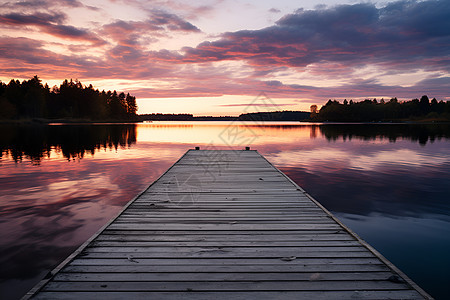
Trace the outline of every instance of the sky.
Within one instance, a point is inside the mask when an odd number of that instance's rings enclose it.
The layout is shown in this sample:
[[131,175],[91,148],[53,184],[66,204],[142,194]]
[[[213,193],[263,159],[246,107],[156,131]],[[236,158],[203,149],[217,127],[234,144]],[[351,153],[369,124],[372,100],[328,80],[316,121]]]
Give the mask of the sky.
[[328,100],[379,98],[408,100],[426,95],[442,100],[450,100],[450,0],[411,1],[273,0],[246,1],[242,0],[40,0],[0,1],[0,80],[6,83],[12,78],[23,80],[37,75],[50,86],[58,85],[65,79],[77,79],[98,89],[125,91],[137,97],[139,113],[191,113],[195,115],[237,115],[243,112],[251,112],[262,93],[271,103],[263,109],[272,110],[307,110],[313,104],[322,105]]

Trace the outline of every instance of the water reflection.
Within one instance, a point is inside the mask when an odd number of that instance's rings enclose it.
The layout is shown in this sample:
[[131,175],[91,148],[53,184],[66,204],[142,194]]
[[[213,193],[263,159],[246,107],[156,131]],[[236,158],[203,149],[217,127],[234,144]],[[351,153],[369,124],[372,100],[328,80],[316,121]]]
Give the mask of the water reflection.
[[[156,122],[151,124],[127,125],[1,126],[0,145],[0,254],[0,298],[11,299],[18,298],[112,217],[123,205],[154,180],[180,157],[186,150],[195,146],[214,149],[240,149],[249,145],[264,155],[341,219],[437,298],[450,296],[449,285],[441,284],[448,278],[442,270],[450,268],[450,260],[446,254],[450,243],[449,225],[450,205],[448,200],[450,193],[450,125],[374,124],[343,125],[329,124],[275,123],[256,124],[237,122],[192,122],[188,123]],[[431,245],[432,257],[423,262],[424,245]]]
[[62,153],[65,158],[69,159],[83,158],[86,153],[94,154],[96,150],[109,148],[128,147],[136,142],[136,124],[106,125],[76,125],[56,126],[35,124],[31,125],[13,125],[1,125],[0,130],[2,133],[0,136],[0,159],[4,155],[10,155],[14,161],[21,161],[25,158],[37,164],[45,157],[49,157],[52,149]]
[[379,138],[387,138],[389,141],[394,142],[398,139],[409,139],[413,141],[418,141],[421,145],[425,145],[428,141],[432,142],[437,139],[446,138],[450,138],[450,124],[334,124],[330,125],[324,125],[320,126],[321,133],[329,140],[335,140],[341,137],[344,141],[347,139],[351,140],[353,138],[367,140]]

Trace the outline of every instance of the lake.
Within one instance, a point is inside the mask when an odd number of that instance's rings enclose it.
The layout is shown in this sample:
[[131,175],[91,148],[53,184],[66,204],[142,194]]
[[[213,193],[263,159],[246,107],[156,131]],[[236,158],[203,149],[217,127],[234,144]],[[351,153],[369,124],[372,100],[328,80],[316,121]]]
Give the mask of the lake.
[[436,299],[450,299],[450,137],[450,124],[310,124],[295,122],[161,122],[134,124],[46,125],[31,124],[13,125],[0,125],[0,299],[18,299],[118,212],[125,204],[156,179],[186,151],[198,145],[203,149],[243,149],[246,145],[257,150],[308,192],[348,226],[398,267]]

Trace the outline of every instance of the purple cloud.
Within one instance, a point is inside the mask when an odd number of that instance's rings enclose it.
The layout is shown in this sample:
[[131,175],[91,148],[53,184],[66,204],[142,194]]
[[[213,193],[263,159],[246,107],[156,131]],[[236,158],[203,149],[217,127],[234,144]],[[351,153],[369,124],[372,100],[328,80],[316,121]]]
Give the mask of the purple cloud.
[[89,6],[86,6],[81,2],[77,0],[26,0],[22,1],[8,2],[0,4],[0,8],[9,9],[20,9],[27,8],[32,9],[53,7],[76,7],[74,8],[82,7],[93,8]]
[[145,21],[126,21],[120,20],[104,25],[101,30],[102,35],[111,39],[116,46],[107,52],[107,56],[114,58],[127,60],[129,62],[139,62],[141,58],[147,57],[152,53],[143,50],[149,43],[156,42],[160,37],[170,36],[172,32],[180,32],[193,33],[200,32],[200,29],[176,15],[158,10],[153,10]]
[[62,24],[66,19],[66,15],[61,13],[54,13],[52,14],[44,13],[24,14],[18,13],[12,13],[0,15],[0,26],[5,26],[18,27],[26,25],[27,26],[34,26],[41,30],[42,32],[65,39],[77,40],[89,42],[96,45],[100,45],[104,44],[104,41],[94,34],[85,29],[81,29],[71,26]]
[[324,61],[342,63],[355,67],[367,64],[382,64],[389,65],[393,68],[400,68],[404,65],[410,68],[430,68],[434,70],[449,70],[450,36],[450,2],[441,0],[420,2],[412,1],[399,1],[380,8],[368,3],[349,5],[340,5],[330,8],[324,8],[313,10],[299,10],[295,13],[284,16],[272,26],[258,30],[244,30],[226,33],[217,41],[200,43],[196,48],[188,47],[183,49],[185,62],[194,62],[232,60],[245,60],[255,66],[271,65],[276,66],[301,67]]
[[141,21],[126,21],[120,20],[104,25],[102,29],[103,34],[111,37],[118,42],[128,44],[135,44],[139,37],[144,34],[150,34],[158,36],[165,36],[169,31],[192,32],[200,32],[200,29],[176,15],[158,10],[153,10],[150,14],[147,20]]
[[59,13],[50,14],[46,13],[36,13],[31,15],[27,15],[19,13],[12,13],[8,14],[0,15],[0,24],[5,25],[9,25],[13,26],[18,25],[26,25],[45,26],[54,23],[61,24],[66,18],[65,14]]

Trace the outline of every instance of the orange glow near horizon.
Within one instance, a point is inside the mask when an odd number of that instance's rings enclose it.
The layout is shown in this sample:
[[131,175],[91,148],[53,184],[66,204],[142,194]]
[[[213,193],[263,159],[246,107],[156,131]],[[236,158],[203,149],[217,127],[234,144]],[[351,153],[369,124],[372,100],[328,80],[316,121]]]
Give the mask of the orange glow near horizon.
[[226,95],[219,97],[202,97],[168,98],[157,98],[137,99],[137,103],[139,108],[138,114],[159,113],[189,113],[195,116],[238,116],[243,113],[267,111],[280,111],[284,110],[303,111],[310,111],[310,106],[315,102],[302,102],[292,99],[271,99],[271,105],[268,107],[253,107],[252,104],[256,97],[248,96],[239,96]]
[[[264,126],[258,125],[258,122],[227,121],[205,122],[179,122],[161,121],[146,124],[140,124],[137,128],[137,133],[139,142],[165,143],[190,144],[219,147],[224,148],[233,148],[252,145],[255,146],[276,143],[282,144],[295,143],[301,143],[301,141],[308,140],[311,136],[311,125],[299,126],[300,122],[264,122]],[[295,136],[291,136],[289,133],[295,131]],[[290,124],[295,127],[289,128]]]

